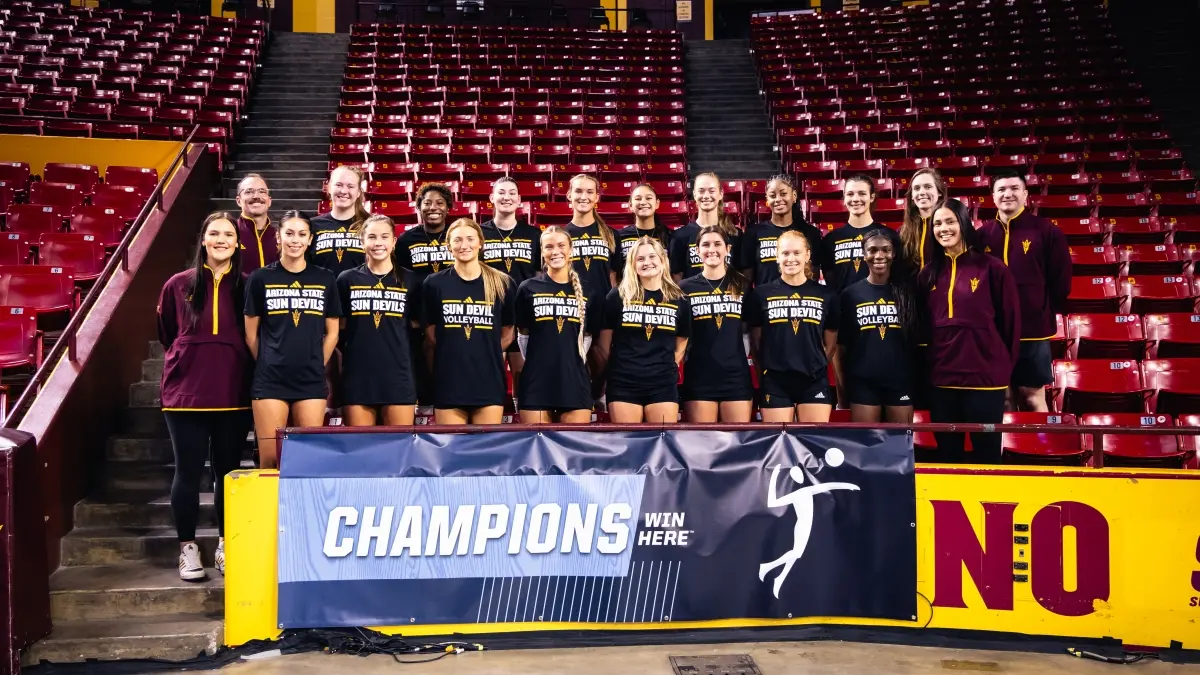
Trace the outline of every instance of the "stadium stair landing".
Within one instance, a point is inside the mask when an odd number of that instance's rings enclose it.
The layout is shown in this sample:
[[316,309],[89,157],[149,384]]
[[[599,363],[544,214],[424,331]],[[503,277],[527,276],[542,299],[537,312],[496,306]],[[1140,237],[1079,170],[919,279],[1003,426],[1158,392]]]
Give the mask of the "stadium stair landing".
[[179,660],[195,657],[201,651],[212,652],[220,645],[223,635],[224,578],[210,567],[217,542],[211,474],[202,481],[201,510],[197,539],[210,579],[200,583],[180,581],[177,570],[178,548],[169,501],[173,456],[161,409],[159,384],[163,365],[163,348],[156,342],[150,344],[150,358],[143,362],[142,381],[131,385],[129,405],[121,423],[121,432],[107,440],[103,478],[91,495],[74,506],[74,528],[61,542],[61,567],[51,575],[51,611],[54,627],[51,635],[27,649],[22,662],[31,666],[43,660],[59,663],[98,659],[153,658]]
[[779,172],[779,159],[769,117],[762,97],[748,40],[718,40],[714,41],[689,41],[685,43],[685,90],[688,119],[688,162],[690,176],[707,171],[716,172],[722,180],[761,179]]
[[327,173],[330,132],[335,123],[349,42],[349,34],[316,34],[280,33],[275,37],[256,86],[242,138],[237,145],[231,168],[221,187],[221,194],[213,200],[215,209],[238,211],[234,198],[238,181],[247,173],[260,173],[266,178],[273,197],[272,217],[294,209],[314,215],[317,203],[322,199],[321,187]]
[[1157,110],[1162,114],[1166,128],[1184,153],[1188,165],[1194,170],[1200,167],[1200,124],[1200,78],[1197,74],[1200,63],[1200,43],[1197,39],[1197,31],[1200,26],[1200,9],[1195,2],[1158,3],[1124,0],[1111,3],[1109,12],[1113,27],[1120,38],[1130,62]]

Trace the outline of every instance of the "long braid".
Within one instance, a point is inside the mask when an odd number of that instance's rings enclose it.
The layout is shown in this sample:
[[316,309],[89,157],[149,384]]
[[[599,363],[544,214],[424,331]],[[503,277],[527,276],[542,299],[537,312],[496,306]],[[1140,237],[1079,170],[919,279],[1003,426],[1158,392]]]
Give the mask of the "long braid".
[[586,364],[587,356],[585,347],[586,303],[584,296],[580,279],[573,266],[568,266],[568,274],[573,290],[575,300],[577,304],[577,313],[580,323],[577,338],[577,345],[581,357]]

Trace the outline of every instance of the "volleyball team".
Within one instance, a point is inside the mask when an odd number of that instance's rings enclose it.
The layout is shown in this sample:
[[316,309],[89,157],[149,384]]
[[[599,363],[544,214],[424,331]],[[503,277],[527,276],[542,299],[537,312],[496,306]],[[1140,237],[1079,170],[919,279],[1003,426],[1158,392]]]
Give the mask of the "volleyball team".
[[[482,224],[465,218],[447,222],[455,198],[446,185],[426,182],[415,195],[421,224],[406,231],[363,207],[363,176],[353,167],[338,167],[329,177],[332,212],[311,219],[294,211],[269,219],[270,193],[261,175],[246,175],[237,189],[240,214],[212,213],[202,224],[193,265],[165,283],[158,307],[159,338],[166,349],[161,401],[177,459],[172,503],[181,544],[180,577],[204,578],[195,539],[200,475],[210,452],[215,477],[237,468],[248,430],[253,423],[262,468],[277,466],[277,428],[322,425],[329,406],[340,406],[347,426],[412,425],[418,404],[432,407],[435,424],[499,424],[508,398],[507,370],[521,423],[587,423],[601,404],[615,423],[702,423],[751,421],[756,404],[763,423],[828,422],[836,398],[855,422],[912,422],[914,409],[928,407],[932,421],[1000,423],[1006,408],[1046,411],[1045,387],[1052,382],[1049,342],[1070,288],[1071,263],[1064,235],[1053,224],[1026,211],[1026,180],[1015,172],[991,178],[997,217],[977,228],[966,205],[949,197],[937,171],[919,170],[909,183],[905,216],[897,231],[872,219],[875,181],[857,174],[842,181],[848,222],[822,235],[797,209],[798,193],[788,176],[775,176],[765,186],[770,218],[740,231],[725,212],[721,181],[710,172],[693,179],[696,221],[672,231],[657,220],[658,198],[650,184],[637,185],[628,201],[635,224],[615,231],[598,214],[599,182],[580,174],[569,182],[570,222],[541,229],[517,219],[521,201],[516,181],[500,178],[492,189],[493,218]],[[937,434],[941,462],[998,462],[1000,434],[972,434],[973,453],[964,453],[964,434]],[[218,523],[222,521],[221,487],[216,490]],[[223,539],[215,563],[223,572]]]

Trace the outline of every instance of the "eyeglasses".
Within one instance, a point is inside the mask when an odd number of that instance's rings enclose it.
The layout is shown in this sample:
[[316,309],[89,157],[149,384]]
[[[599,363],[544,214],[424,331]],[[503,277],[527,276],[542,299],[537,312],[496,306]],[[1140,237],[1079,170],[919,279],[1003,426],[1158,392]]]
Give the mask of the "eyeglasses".
[[246,189],[241,192],[241,195],[248,196],[262,196],[264,197],[269,195],[269,189]]

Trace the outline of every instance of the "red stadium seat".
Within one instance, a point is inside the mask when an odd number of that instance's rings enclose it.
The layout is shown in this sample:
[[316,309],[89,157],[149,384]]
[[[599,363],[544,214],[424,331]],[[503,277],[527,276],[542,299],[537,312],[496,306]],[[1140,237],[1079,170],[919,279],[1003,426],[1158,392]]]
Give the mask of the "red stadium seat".
[[1139,316],[1126,314],[1071,314],[1067,321],[1067,356],[1071,359],[1100,359],[1139,360],[1143,357],[1145,346],[1143,325]]
[[1170,233],[1158,217],[1128,217],[1112,217],[1100,219],[1102,226],[1111,233],[1110,240],[1114,245],[1135,244],[1160,244],[1165,242]]
[[1104,245],[1091,246],[1083,245],[1070,245],[1069,250],[1072,263],[1072,275],[1081,277],[1118,276],[1122,267],[1119,255],[1115,247]]
[[1188,278],[1181,275],[1141,275],[1121,278],[1122,293],[1128,297],[1128,306],[1131,312],[1139,314],[1156,313],[1190,312],[1195,310],[1196,298]]
[[100,206],[89,205],[80,208],[75,211],[71,219],[69,228],[72,233],[92,236],[105,247],[115,247],[122,240],[125,225],[128,221],[114,210]]
[[[936,450],[937,446],[936,439],[932,432],[924,431],[918,431],[913,433],[913,440],[914,448],[927,451],[931,451]],[[914,412],[914,423],[921,424],[926,424],[931,423],[930,412],[922,410],[918,410]]]
[[[1105,464],[1109,466],[1141,466],[1182,467],[1184,451],[1180,449],[1176,435],[1123,434],[1105,433],[1102,438],[1102,447],[1105,457]],[[1174,425],[1170,416],[1131,412],[1127,413],[1087,414],[1080,417],[1080,425],[1112,428],[1116,427],[1169,428]],[[1084,429],[1083,445],[1089,453],[1094,445],[1093,436]]]
[[99,185],[90,200],[91,205],[111,210],[129,223],[138,216],[145,204],[146,198],[138,188],[118,185]]
[[66,183],[58,183],[42,181],[33,183],[29,190],[28,203],[53,207],[61,213],[70,213],[77,207],[83,205],[86,196],[77,185]]
[[1036,211],[1037,215],[1048,218],[1055,217],[1084,217],[1089,216],[1092,208],[1087,194],[1074,194],[1072,195],[1044,195],[1036,198]]
[[41,365],[43,354],[43,333],[38,328],[36,311],[32,308],[16,306],[0,307],[0,370],[6,371],[18,369],[30,372],[36,371]]
[[30,240],[37,241],[43,234],[62,231],[64,218],[62,212],[52,206],[18,204],[10,206],[5,223],[5,231],[23,234]]
[[1144,193],[1133,193],[1131,194],[1100,194],[1095,196],[1094,201],[1096,205],[1097,215],[1101,217],[1124,216],[1149,216],[1151,208]]
[[153,168],[128,166],[108,166],[105,171],[104,182],[109,185],[135,187],[142,195],[149,195],[157,185],[159,178],[157,170]]
[[1172,244],[1127,244],[1119,248],[1120,259],[1125,265],[1125,273],[1131,275],[1182,275],[1190,266],[1190,262],[1181,255],[1179,248]]
[[1147,342],[1147,350],[1146,354],[1148,358],[1200,358],[1200,314],[1189,313],[1147,314],[1144,318],[1145,334]]
[[393,200],[409,200],[413,198],[414,184],[412,180],[372,180],[367,185],[366,191],[369,199],[373,201],[378,199]]
[[1150,412],[1174,415],[1200,412],[1200,359],[1192,358],[1178,358],[1174,359],[1148,359],[1142,363],[1143,375],[1147,389],[1151,392],[1147,407]]
[[[1084,451],[1079,433],[1051,433],[1043,432],[1023,433],[1007,432],[1002,435],[1002,449],[1007,464],[1011,455],[1011,463],[1026,464],[1045,464],[1080,465],[1084,463]],[[1064,425],[1074,427],[1076,423],[1075,415],[1068,414],[1026,412],[1005,412],[1003,420],[1004,424]]]
[[14,265],[31,264],[32,248],[24,235],[17,233],[5,233],[0,236],[0,265]]
[[1179,192],[1157,193],[1153,195],[1153,201],[1159,216],[1184,216],[1200,214],[1200,193],[1194,192]]
[[978,197],[990,197],[991,191],[988,178],[976,175],[966,176],[945,176],[945,178],[948,193],[958,198],[963,196]]
[[59,163],[47,163],[44,168],[43,180],[51,182],[66,183],[78,185],[80,190],[86,194],[91,194],[96,184],[100,182],[100,175],[97,167],[90,165]]
[[[1193,462],[1200,451],[1200,435],[1186,435],[1182,434],[1178,436],[1178,441],[1180,450],[1190,455]],[[1187,414],[1176,417],[1176,425],[1181,428],[1195,429],[1200,428],[1200,414]]]
[[550,225],[565,225],[573,216],[573,208],[570,204],[558,202],[538,202],[532,205],[531,224],[543,227]]
[[73,275],[69,269],[39,265],[16,265],[12,266],[0,266],[0,305],[23,306],[31,308],[39,317],[39,325],[44,325],[40,317],[45,314],[62,315],[63,319],[78,306],[79,293],[75,288]]
[[94,281],[100,274],[105,264],[105,248],[93,235],[72,233],[55,233],[42,236],[38,251],[39,264],[71,269],[77,283]]
[[1053,393],[1055,409],[1061,412],[1077,413],[1098,412],[1139,412],[1144,410],[1146,389],[1143,382],[1142,373],[1135,360],[1114,361],[1099,359],[1086,359],[1070,361],[1058,361],[1053,364],[1054,376]]
[[397,225],[410,226],[418,224],[419,212],[413,204],[407,201],[378,200],[371,202],[371,212],[391,217]]

